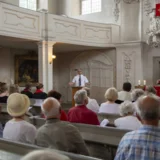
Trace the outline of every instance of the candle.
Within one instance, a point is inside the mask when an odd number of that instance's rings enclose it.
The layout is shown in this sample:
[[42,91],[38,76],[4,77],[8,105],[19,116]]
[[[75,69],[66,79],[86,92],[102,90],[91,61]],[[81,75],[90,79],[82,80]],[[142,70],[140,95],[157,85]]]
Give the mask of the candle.
[[146,81],[145,79],[143,85],[144,83],[144,87],[146,85]]
[[142,84],[141,83],[140,79],[139,81],[138,79],[138,85]]

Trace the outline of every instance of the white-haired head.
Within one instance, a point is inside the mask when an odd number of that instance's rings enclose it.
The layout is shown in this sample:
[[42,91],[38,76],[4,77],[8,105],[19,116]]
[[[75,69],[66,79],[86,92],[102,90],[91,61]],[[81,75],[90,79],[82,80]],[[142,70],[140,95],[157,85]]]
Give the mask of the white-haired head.
[[118,93],[116,89],[114,88],[108,88],[110,89],[106,89],[108,90],[106,91],[104,96],[108,101],[112,101],[112,102],[116,101],[118,97]]
[[54,151],[50,150],[36,150],[38,151],[34,151],[28,154],[21,159],[22,160],[70,160],[69,158]]
[[135,110],[134,104],[132,102],[128,101],[124,101],[119,107],[120,110],[120,114],[121,116],[125,116],[133,114]]
[[160,101],[158,97],[156,95],[152,94],[148,94],[148,95],[141,96],[138,100],[137,102],[136,111],[138,115],[141,119],[142,120],[147,121],[151,121],[151,122],[155,120],[157,120],[158,123],[160,116]]
[[60,103],[55,98],[51,97],[48,98],[43,101],[43,102],[41,107],[42,111],[47,119],[50,118],[59,118],[60,114]]
[[156,89],[152,86],[147,86],[145,91],[146,91],[147,94],[150,94],[151,93],[156,95],[157,93]]
[[134,89],[131,94],[132,95],[132,99],[133,101],[137,101],[137,99],[143,95],[144,95],[144,91],[141,89]]
[[79,90],[75,93],[74,98],[75,102],[77,106],[82,105],[86,105],[88,102],[87,92],[86,91],[82,89],[83,90]]

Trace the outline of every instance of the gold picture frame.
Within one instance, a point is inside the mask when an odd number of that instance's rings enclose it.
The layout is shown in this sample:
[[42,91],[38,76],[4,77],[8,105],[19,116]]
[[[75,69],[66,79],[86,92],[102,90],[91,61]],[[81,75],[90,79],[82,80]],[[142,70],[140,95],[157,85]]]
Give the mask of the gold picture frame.
[[17,84],[22,87],[23,87],[27,84],[25,83],[32,83],[34,87],[38,82],[38,56],[34,55],[35,56],[31,55],[24,55],[22,56],[15,56],[15,84]]

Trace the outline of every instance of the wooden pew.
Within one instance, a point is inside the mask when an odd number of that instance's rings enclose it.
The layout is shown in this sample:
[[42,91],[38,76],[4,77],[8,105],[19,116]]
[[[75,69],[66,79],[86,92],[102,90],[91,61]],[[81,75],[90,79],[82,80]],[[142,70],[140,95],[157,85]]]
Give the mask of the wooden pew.
[[101,123],[104,119],[108,119],[110,123],[114,124],[114,120],[121,117],[121,116],[117,114],[113,114],[101,113],[97,113],[98,118]]
[[[84,124],[72,123],[72,124],[78,128],[82,136],[86,143],[89,150],[90,154],[92,157],[96,157],[104,159],[108,159],[110,160],[114,159],[118,145],[121,139],[125,133],[129,132],[129,130],[124,130],[115,128],[107,127],[104,128],[99,126],[89,125]],[[45,119],[37,118],[33,117],[31,118],[30,119],[32,124],[33,124],[38,128],[44,124],[45,123]]]
[[[42,149],[44,148],[33,145],[26,144],[14,142],[3,139],[0,138],[0,159],[5,160],[19,160],[25,155],[30,152],[34,150]],[[65,152],[51,149],[53,150],[51,151],[54,151],[67,156],[72,160],[101,160],[96,158],[84,156],[76,154]]]

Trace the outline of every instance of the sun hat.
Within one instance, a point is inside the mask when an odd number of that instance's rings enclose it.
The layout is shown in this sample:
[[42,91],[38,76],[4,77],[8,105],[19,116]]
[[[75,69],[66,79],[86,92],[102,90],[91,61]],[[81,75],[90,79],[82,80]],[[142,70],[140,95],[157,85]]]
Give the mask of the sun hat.
[[8,98],[7,103],[7,111],[11,116],[16,117],[24,115],[28,110],[28,109],[30,105],[30,101],[28,97],[26,95],[17,93],[15,93],[11,94]]

